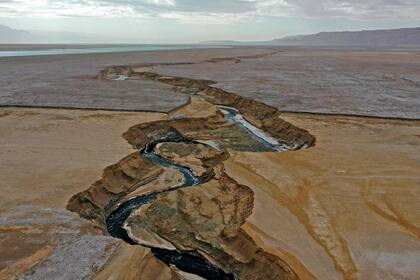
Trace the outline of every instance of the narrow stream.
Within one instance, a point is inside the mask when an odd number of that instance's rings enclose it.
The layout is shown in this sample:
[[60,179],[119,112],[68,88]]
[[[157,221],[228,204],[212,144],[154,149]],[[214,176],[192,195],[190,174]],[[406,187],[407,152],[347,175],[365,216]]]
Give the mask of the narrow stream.
[[[153,202],[159,194],[176,190],[176,189],[200,185],[209,179],[195,176],[189,168],[174,163],[154,153],[154,149],[159,143],[182,142],[189,144],[197,143],[197,142],[185,140],[178,132],[170,132],[160,139],[150,143],[140,152],[143,157],[148,159],[157,165],[167,168],[171,168],[177,170],[183,174],[184,179],[183,183],[169,190],[149,194],[136,197],[123,203],[113,212],[107,217],[107,231],[114,237],[119,238],[133,245],[137,244],[134,240],[129,237],[127,232],[123,227],[126,220],[133,211],[145,204]],[[151,248],[153,255],[166,264],[175,266],[182,271],[197,275],[205,279],[212,280],[232,280],[236,278],[233,274],[227,274],[221,269],[207,261],[204,257],[188,252],[173,251],[159,248]],[[225,116],[225,119],[236,124],[245,130],[256,140],[260,142],[270,150],[275,151],[284,151],[288,149],[287,147],[278,143],[277,140],[271,137],[245,120],[239,112],[234,108],[220,106],[219,108]]]
[[224,114],[224,118],[228,121],[237,125],[247,132],[250,136],[252,138],[256,140],[265,146],[269,150],[275,151],[282,152],[286,151],[290,149],[290,147],[280,143],[274,138],[265,132],[248,122],[243,116],[236,108],[224,106],[218,106],[219,110]]
[[[123,227],[126,220],[133,211],[145,204],[153,202],[159,194],[172,191],[181,188],[189,187],[201,184],[205,182],[206,178],[196,177],[189,168],[176,164],[154,153],[154,150],[157,144],[162,143],[176,142],[195,143],[195,142],[184,140],[181,135],[174,134],[170,134],[159,140],[149,144],[140,152],[142,156],[148,159],[157,165],[168,168],[171,168],[180,171],[183,175],[184,179],[183,183],[169,190],[154,193],[137,197],[123,203],[113,212],[107,217],[107,231],[114,237],[119,238],[133,245],[137,244],[134,240],[130,238],[127,232]],[[234,275],[226,273],[221,269],[207,261],[204,257],[187,252],[174,251],[153,247],[150,248],[154,256],[169,266],[172,265],[185,272],[197,275],[205,279],[212,280],[231,280],[235,279]]]

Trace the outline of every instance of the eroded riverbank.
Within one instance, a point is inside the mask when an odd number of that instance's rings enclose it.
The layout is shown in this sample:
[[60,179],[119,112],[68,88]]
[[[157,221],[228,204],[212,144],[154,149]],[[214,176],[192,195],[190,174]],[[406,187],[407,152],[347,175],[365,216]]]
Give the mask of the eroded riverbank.
[[[183,173],[183,184],[170,184],[166,187],[158,186],[159,191],[140,195],[142,186],[157,179],[158,175],[145,181],[137,171],[133,173],[122,167],[124,160],[110,174],[113,178],[104,177],[85,192],[75,195],[69,203],[68,208],[95,222],[102,227],[106,224],[110,233],[131,243],[144,245],[153,248],[155,256],[167,263],[207,279],[261,279],[298,279],[296,273],[281,259],[259,249],[254,241],[240,229],[245,220],[252,212],[253,198],[251,190],[245,186],[239,185],[224,172],[223,161],[229,157],[228,149],[243,151],[275,151],[294,150],[313,146],[316,139],[307,132],[281,120],[277,111],[269,106],[209,87],[207,82],[180,78],[164,77],[163,83],[177,83],[178,91],[182,86],[194,98],[216,109],[208,116],[199,118],[177,115],[176,111],[172,112],[173,120],[140,124],[129,129],[124,135],[128,142],[142,152],[134,157],[136,170],[144,163],[159,172],[163,168],[173,168]],[[125,75],[129,78],[142,76],[148,78],[156,76],[151,72],[134,74],[121,67],[117,67],[118,74],[109,69],[100,78],[115,79],[113,75]],[[111,181],[115,181],[114,185],[124,182],[126,186],[119,191],[106,185]],[[133,191],[137,193],[136,197],[128,200],[124,197],[132,196]],[[242,114],[253,120],[255,125],[248,122]],[[269,135],[262,132],[264,128],[270,127]],[[193,173],[201,169],[203,173],[198,177]],[[235,99],[228,101],[223,99],[232,95]],[[186,196],[190,199],[178,201],[179,197]],[[243,110],[229,106],[232,102]],[[167,254],[168,250],[172,251],[172,258]],[[251,101],[254,106],[246,106]],[[198,265],[204,261],[209,264]],[[197,263],[189,263],[195,259]]]

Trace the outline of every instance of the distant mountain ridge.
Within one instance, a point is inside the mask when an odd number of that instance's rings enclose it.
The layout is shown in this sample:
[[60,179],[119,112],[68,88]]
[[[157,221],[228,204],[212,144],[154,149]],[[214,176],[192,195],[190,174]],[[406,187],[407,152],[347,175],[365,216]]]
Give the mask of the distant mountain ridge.
[[46,31],[30,30],[30,31],[11,28],[7,26],[0,24],[0,44],[5,44],[46,43],[58,43],[56,44],[65,43],[107,43],[112,40],[106,37],[96,35],[73,32],[61,31]]
[[[231,40],[213,41],[207,41],[199,43],[205,45],[229,45],[233,46],[260,45],[283,46],[317,46],[370,47],[389,47],[420,46],[420,27],[408,28],[380,30],[347,31],[333,32],[322,32],[314,34],[290,36],[278,39],[267,41],[244,42]],[[0,24],[0,44],[44,43],[108,43],[113,40],[105,37],[88,34],[60,31],[28,31],[11,28]]]
[[15,29],[2,25],[0,25],[0,43],[22,43],[28,41],[34,40],[35,39],[33,35],[30,32],[22,30]]
[[344,31],[340,32],[321,32],[316,34],[291,36],[267,41],[248,42],[232,41],[210,41],[202,42],[202,44],[215,45],[264,45],[287,46],[350,46],[383,47],[410,46],[420,46],[420,27],[415,28],[407,28],[383,30]]

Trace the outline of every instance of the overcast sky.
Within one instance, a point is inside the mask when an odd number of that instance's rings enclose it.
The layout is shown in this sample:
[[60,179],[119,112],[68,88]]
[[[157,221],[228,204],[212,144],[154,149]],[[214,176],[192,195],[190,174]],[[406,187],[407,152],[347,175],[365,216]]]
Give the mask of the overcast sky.
[[277,38],[289,35],[314,33],[321,31],[380,29],[420,26],[420,0],[349,0],[345,1],[335,0],[104,0],[100,1],[86,0],[0,0],[0,23],[15,28],[34,30],[54,30],[80,32],[110,38],[114,41],[152,43],[181,43],[223,39],[242,40],[263,40]]

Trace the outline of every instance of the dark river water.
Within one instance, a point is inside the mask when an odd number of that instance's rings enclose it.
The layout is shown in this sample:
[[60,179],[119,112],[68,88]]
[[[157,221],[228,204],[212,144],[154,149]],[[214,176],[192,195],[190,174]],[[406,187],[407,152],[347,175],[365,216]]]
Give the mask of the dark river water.
[[[189,168],[174,163],[154,153],[154,149],[159,143],[178,142],[182,142],[192,144],[197,142],[185,140],[178,132],[174,131],[169,133],[160,139],[149,144],[140,152],[143,157],[148,159],[157,165],[162,167],[174,169],[182,173],[184,178],[183,183],[169,190],[136,197],[121,204],[115,211],[111,213],[107,219],[107,228],[109,233],[113,236],[134,245],[138,243],[130,238],[123,226],[125,222],[132,212],[143,205],[153,202],[160,193],[173,191],[180,188],[197,186],[207,181],[206,176],[202,178],[195,176],[193,172]],[[151,248],[153,255],[166,264],[175,266],[182,271],[194,274],[206,279],[213,280],[225,280],[235,279],[235,275],[226,273],[218,267],[212,264],[198,254],[194,254],[190,252],[176,251],[158,248]],[[275,151],[285,151],[288,147],[281,145],[274,139],[243,119],[239,112],[234,108],[222,107],[219,109],[225,114],[225,119],[239,126],[246,131],[252,137],[262,143],[268,150]]]
[[[178,142],[193,143],[193,142],[183,140],[181,136],[174,132],[159,140],[147,145],[145,149],[141,151],[141,155],[156,164],[160,166],[177,170],[183,174],[184,180],[182,184],[169,190],[136,197],[121,204],[107,219],[107,228],[109,233],[114,237],[119,238],[133,245],[138,244],[130,238],[127,232],[123,227],[126,220],[134,210],[145,204],[153,202],[160,193],[172,191],[181,188],[195,186],[205,182],[207,179],[195,176],[189,168],[176,164],[155,154],[154,149],[158,143]],[[175,266],[179,269],[185,272],[191,273],[210,280],[224,279],[228,280],[235,279],[234,275],[226,273],[221,269],[207,261],[206,259],[197,254],[193,254],[188,252],[174,251],[152,247],[151,250],[154,256],[166,264]]]

